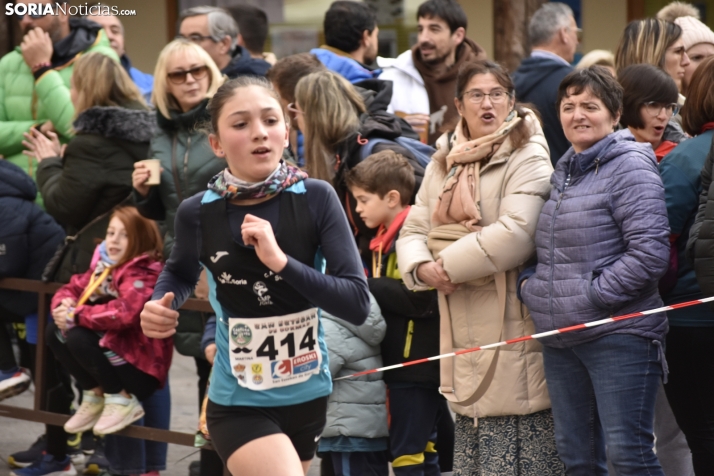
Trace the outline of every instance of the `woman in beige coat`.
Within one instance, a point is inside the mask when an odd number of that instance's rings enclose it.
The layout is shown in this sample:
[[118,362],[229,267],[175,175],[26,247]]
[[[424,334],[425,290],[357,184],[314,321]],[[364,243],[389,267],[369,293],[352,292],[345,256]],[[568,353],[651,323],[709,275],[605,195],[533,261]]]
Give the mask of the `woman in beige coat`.
[[[441,350],[446,353],[534,333],[534,327],[528,312],[516,297],[517,276],[535,252],[533,238],[540,211],[551,190],[549,182],[552,169],[547,145],[538,119],[532,111],[515,103],[513,84],[503,69],[495,63],[480,61],[464,65],[459,73],[455,103],[462,117],[453,133],[444,134],[437,142],[438,150],[427,169],[422,187],[401,232],[397,245],[398,262],[405,284],[416,291],[435,287],[439,292],[441,320]],[[470,353],[441,361],[441,390],[457,415],[454,475],[544,476],[564,474],[564,468],[557,455],[549,397],[546,388],[540,343],[531,341],[493,350]]]

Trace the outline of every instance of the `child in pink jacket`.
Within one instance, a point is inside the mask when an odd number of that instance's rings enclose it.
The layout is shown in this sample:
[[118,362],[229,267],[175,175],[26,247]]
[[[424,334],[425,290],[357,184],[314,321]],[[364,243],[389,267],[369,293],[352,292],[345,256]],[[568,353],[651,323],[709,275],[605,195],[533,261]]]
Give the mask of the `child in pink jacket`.
[[67,368],[83,390],[82,405],[63,427],[69,433],[79,433],[93,429],[95,434],[104,435],[119,431],[142,417],[145,413],[140,402],[164,385],[171,362],[173,345],[171,339],[154,339],[146,337],[141,330],[139,315],[145,303],[149,300],[163,266],[161,259],[162,240],[155,223],[142,217],[134,207],[123,207],[114,212],[108,227],[105,241],[97,247],[89,270],[85,273],[72,276],[70,282],[58,290],[52,301],[51,307],[54,320],[47,327],[47,342],[58,360]]

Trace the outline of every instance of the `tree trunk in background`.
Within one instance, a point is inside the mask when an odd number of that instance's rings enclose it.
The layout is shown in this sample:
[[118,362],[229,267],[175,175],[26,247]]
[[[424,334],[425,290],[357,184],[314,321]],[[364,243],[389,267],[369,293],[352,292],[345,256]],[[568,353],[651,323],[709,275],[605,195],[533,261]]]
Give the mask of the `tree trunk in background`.
[[530,49],[528,38],[528,24],[532,15],[546,0],[494,0],[494,58],[510,72],[515,71],[523,58],[529,55]]

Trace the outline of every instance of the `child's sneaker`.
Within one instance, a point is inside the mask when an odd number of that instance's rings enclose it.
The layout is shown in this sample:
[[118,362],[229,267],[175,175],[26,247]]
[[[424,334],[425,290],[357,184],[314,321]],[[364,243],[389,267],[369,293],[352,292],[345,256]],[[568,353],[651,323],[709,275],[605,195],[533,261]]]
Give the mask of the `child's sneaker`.
[[55,460],[52,455],[46,454],[40,459],[36,461],[31,465],[21,469],[17,469],[11,472],[9,476],[74,476],[78,474],[72,463],[69,456],[60,461]]
[[143,417],[144,413],[143,407],[136,397],[132,393],[131,398],[126,398],[119,394],[105,394],[105,400],[104,409],[99,420],[94,426],[94,434],[101,436],[117,432]]
[[100,418],[105,405],[104,398],[96,395],[91,391],[83,391],[82,403],[73,416],[65,423],[64,428],[67,433],[73,433],[78,434],[92,429]]
[[0,371],[0,401],[19,394],[23,392],[29,388],[32,380],[26,370],[16,367],[15,369],[8,371]]
[[8,458],[7,461],[10,467],[15,468],[23,468],[29,466],[37,460],[41,459],[46,448],[46,435],[41,435],[31,446],[29,449],[11,454]]
[[67,443],[67,454],[70,458],[72,462],[75,466],[79,466],[83,465],[86,459],[86,456],[82,450],[81,445],[82,437],[82,433],[78,434],[68,434]]
[[105,455],[104,448],[104,438],[97,438],[94,451],[85,464],[85,468],[83,474],[88,475],[101,475],[104,471],[108,471],[109,463]]

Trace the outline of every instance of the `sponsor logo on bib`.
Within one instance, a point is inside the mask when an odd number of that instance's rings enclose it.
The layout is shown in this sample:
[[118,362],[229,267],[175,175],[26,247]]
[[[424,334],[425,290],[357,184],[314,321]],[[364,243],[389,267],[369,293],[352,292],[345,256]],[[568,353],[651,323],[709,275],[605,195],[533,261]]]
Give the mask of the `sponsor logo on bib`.
[[237,323],[231,330],[231,338],[236,345],[241,346],[247,346],[251,342],[252,338],[252,332],[249,326],[241,323]]
[[293,374],[305,373],[313,370],[317,368],[318,364],[318,358],[317,353],[313,351],[303,355],[296,357],[292,359],[293,370]]
[[292,375],[292,364],[290,359],[286,359],[286,360],[271,362],[271,374],[273,379],[280,379]]

